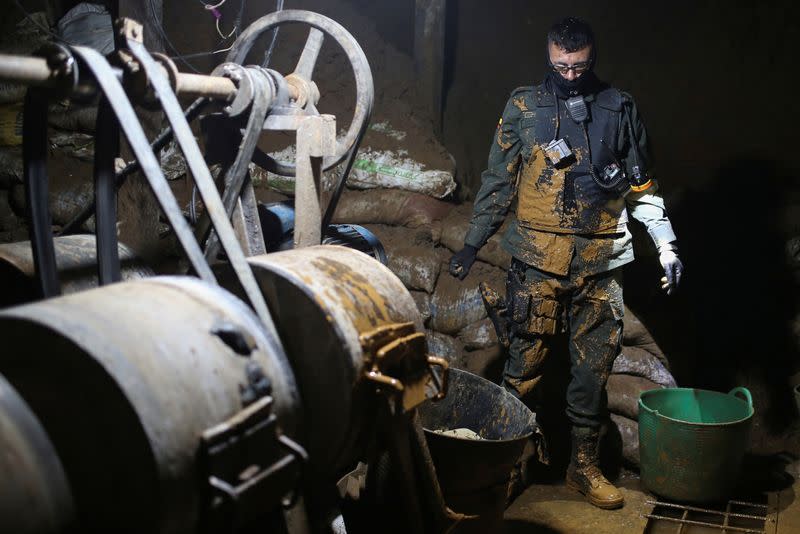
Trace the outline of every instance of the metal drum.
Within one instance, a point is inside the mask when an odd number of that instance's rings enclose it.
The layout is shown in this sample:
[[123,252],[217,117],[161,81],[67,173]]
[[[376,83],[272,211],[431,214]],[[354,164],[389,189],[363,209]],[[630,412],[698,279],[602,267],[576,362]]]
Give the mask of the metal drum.
[[226,291],[189,277],[158,277],[117,284],[0,311],[0,337],[4,344],[0,368],[41,421],[60,456],[73,492],[81,531],[168,533],[197,531],[208,473],[199,461],[205,456],[201,441],[207,430],[240,413],[243,407],[269,390],[274,400],[272,410],[289,436],[300,405],[291,370],[278,340],[269,338],[254,313]]
[[407,375],[418,377],[421,371],[428,378],[428,366],[425,357],[422,319],[411,296],[400,280],[385,266],[363,253],[341,246],[315,246],[248,258],[274,317],[294,370],[305,410],[303,443],[309,453],[311,475],[329,480],[337,478],[361,456],[363,443],[373,426],[366,423],[375,406],[374,383],[366,380],[368,353],[363,344],[371,332],[402,323],[422,338],[421,359],[408,364]]
[[0,374],[0,533],[26,534],[59,533],[70,530],[74,518],[73,501],[61,463],[48,437],[37,418],[10,384]]
[[[96,252],[96,241],[94,235],[68,235],[54,238],[56,261],[62,293],[67,294],[98,287]],[[25,241],[0,245],[0,286],[3,290],[0,294],[0,308],[34,301],[39,298],[36,283],[34,264],[30,241]],[[120,243],[118,247],[123,281],[154,276],[154,272],[127,247]]]

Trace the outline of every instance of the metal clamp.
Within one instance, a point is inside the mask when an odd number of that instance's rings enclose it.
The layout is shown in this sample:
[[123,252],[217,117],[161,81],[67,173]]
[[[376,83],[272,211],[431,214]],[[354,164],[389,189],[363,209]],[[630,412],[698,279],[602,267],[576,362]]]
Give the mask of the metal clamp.
[[[381,326],[360,336],[360,340],[365,356],[365,378],[379,386],[379,391],[386,392],[395,400],[395,411],[409,411],[429,398],[434,401],[440,400],[446,396],[448,384],[449,364],[445,359],[426,354],[426,343],[424,333],[415,332],[414,323],[408,322]],[[442,370],[437,374],[433,367],[438,367]],[[395,376],[402,373],[401,377]]]
[[279,431],[276,417],[272,412],[273,399],[269,396],[264,396],[222,423],[203,432],[201,440],[201,458],[207,483],[202,525],[206,532],[236,532],[282,506],[288,506],[286,495],[295,496],[303,466],[308,458],[306,451],[299,445]]

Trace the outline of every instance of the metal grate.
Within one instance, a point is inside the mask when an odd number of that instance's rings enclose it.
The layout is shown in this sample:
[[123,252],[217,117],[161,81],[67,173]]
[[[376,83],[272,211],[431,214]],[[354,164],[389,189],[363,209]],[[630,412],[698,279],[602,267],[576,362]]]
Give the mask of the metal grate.
[[717,532],[724,534],[769,534],[775,532],[776,520],[769,512],[769,506],[765,504],[733,500],[727,502],[724,509],[704,508],[667,502],[649,500],[645,503],[653,507],[651,512],[644,515],[648,521],[644,534],[695,534]]

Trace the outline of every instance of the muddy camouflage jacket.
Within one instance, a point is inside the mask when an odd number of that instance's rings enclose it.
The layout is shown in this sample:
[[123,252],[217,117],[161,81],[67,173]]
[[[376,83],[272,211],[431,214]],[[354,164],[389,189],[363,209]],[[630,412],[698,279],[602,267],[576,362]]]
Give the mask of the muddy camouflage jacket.
[[[563,100],[558,104],[559,116],[556,120],[555,96],[540,86],[518,88],[511,94],[500,121],[490,150],[487,169],[482,175],[482,185],[476,197],[473,214],[464,243],[479,248],[495,233],[509,212],[513,201],[518,198],[517,213],[503,239],[503,246],[511,255],[541,270],[559,275],[569,274],[572,257],[577,254],[578,275],[588,275],[610,270],[633,260],[632,238],[627,228],[628,212],[644,224],[655,243],[672,242],[675,238],[656,184],[643,192],[631,192],[623,197],[600,190],[588,173],[589,152],[594,165],[601,168],[614,159],[600,141],[609,146],[629,174],[636,160],[626,121],[629,115],[639,146],[640,164],[647,168],[647,133],[631,96],[610,87],[586,98],[591,117],[588,127],[589,147],[583,132],[567,114]],[[576,162],[559,171],[546,162],[540,148],[557,134],[567,139],[576,156]]]

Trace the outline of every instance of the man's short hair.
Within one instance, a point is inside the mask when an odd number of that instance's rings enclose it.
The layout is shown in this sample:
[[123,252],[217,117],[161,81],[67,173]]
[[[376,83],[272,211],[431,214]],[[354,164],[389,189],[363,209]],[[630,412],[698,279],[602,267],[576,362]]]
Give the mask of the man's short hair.
[[548,33],[548,44],[552,43],[569,53],[594,45],[594,35],[592,29],[586,21],[576,17],[567,17],[556,22],[550,29]]

